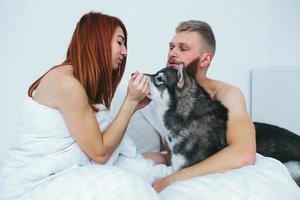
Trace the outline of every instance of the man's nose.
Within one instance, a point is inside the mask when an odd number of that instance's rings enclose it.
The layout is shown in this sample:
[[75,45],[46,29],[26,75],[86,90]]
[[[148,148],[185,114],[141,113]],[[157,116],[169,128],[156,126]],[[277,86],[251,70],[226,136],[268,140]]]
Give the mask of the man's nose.
[[178,56],[178,52],[177,48],[173,47],[175,48],[170,49],[169,52],[169,57],[177,57]]

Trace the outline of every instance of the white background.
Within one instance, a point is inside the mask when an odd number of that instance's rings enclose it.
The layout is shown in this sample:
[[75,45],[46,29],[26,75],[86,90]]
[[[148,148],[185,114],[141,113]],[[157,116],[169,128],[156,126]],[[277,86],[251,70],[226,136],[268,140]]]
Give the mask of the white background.
[[300,70],[276,70],[256,70],[252,71],[251,76],[251,110],[250,108],[252,119],[255,121],[261,122],[265,122],[286,128],[291,131],[299,135],[300,135],[300,97],[299,93],[300,79]]
[[[29,0],[0,0],[0,89],[1,93],[0,104],[0,162],[2,162],[6,152],[12,142],[15,135],[15,126],[22,99],[26,96],[29,85],[50,67],[60,63],[64,60],[68,44],[77,22],[82,15],[90,11],[98,11],[119,17],[127,27],[129,36],[128,45],[129,52],[127,66],[123,80],[127,82],[130,74],[136,70],[151,73],[165,66],[169,42],[174,34],[174,30],[178,23],[184,20],[195,19],[207,21],[213,28],[217,43],[217,48],[215,57],[208,74],[212,78],[219,79],[237,86],[243,91],[249,108],[250,102],[250,71],[254,69],[300,69],[300,0],[281,0],[276,1],[268,0],[229,0],[225,1],[219,0],[165,0],[161,1],[157,0],[148,1],[134,0],[119,1],[115,0],[81,1],[70,0],[66,1],[60,0],[43,1]],[[299,96],[299,90],[294,93]]]

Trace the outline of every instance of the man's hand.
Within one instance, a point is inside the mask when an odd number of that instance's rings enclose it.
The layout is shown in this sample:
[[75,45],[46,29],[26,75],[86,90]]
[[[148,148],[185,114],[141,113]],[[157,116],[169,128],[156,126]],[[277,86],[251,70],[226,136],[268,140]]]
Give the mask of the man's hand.
[[172,183],[171,179],[169,178],[172,176],[167,176],[167,177],[160,179],[156,181],[152,184],[152,186],[156,191],[158,193],[164,189],[165,188]]

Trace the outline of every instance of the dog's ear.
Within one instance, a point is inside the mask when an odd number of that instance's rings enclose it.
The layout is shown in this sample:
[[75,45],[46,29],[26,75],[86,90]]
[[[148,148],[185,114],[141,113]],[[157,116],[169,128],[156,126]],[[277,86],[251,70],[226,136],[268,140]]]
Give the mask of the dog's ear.
[[184,67],[185,67],[184,63],[180,63],[177,74],[178,81],[177,83],[177,87],[181,89],[182,87],[183,89],[184,83],[184,72],[185,74]]

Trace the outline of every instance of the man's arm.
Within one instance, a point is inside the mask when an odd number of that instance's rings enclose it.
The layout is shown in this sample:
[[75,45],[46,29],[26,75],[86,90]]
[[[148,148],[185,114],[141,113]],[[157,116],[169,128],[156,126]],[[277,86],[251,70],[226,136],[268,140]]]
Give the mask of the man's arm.
[[253,123],[250,117],[247,112],[246,105],[244,97],[242,93],[238,88],[231,86],[227,86],[222,89],[218,93],[216,98],[220,100],[223,105],[228,108],[228,119],[226,132],[226,136],[227,142],[229,147],[234,147],[235,152],[236,156],[236,160],[240,162],[241,166],[254,164],[256,157],[256,145],[255,128]]
[[228,108],[228,118],[226,136],[228,146],[223,149],[202,162],[176,172],[169,176],[154,183],[153,186],[158,192],[170,184],[177,181],[199,176],[215,173],[223,172],[247,165],[255,164],[256,149],[255,132],[254,126],[247,112],[244,97],[239,89],[231,86],[225,86],[217,92],[216,97],[224,106]]

